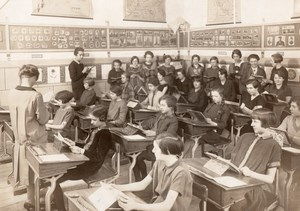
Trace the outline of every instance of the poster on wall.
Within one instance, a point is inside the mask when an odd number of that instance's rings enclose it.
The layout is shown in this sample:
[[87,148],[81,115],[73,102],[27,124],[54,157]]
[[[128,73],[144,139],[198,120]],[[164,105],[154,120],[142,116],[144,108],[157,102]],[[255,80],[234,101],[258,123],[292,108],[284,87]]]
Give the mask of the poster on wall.
[[156,22],[161,22],[166,23],[165,0],[124,0],[124,20],[135,21]]
[[60,17],[81,18],[92,19],[93,17],[93,11],[92,0],[34,0],[32,1],[33,5],[33,8],[32,15],[51,16]]
[[241,4],[240,0],[209,0],[211,1],[206,1],[208,2],[207,15],[207,25],[227,24],[236,23],[240,23],[241,21]]
[[52,67],[48,67],[47,70],[47,80],[48,84],[53,83],[58,83],[62,82],[60,80],[61,75],[60,72],[60,67],[58,66],[54,66]]

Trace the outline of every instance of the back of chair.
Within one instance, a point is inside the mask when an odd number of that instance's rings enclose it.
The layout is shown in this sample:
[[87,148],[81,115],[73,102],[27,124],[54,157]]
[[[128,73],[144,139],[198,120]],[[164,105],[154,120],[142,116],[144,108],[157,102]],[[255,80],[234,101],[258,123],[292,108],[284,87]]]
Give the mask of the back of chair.
[[197,183],[193,183],[193,195],[197,197],[201,200],[199,204],[199,207],[200,211],[206,211],[207,207],[208,192],[208,188],[204,185]]

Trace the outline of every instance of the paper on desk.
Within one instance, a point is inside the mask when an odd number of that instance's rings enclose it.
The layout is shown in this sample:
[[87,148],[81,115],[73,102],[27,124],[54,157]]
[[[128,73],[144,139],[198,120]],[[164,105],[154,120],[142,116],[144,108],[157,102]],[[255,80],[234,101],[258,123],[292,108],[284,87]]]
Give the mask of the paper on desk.
[[132,141],[145,140],[146,138],[140,135],[127,135],[123,136],[124,138],[130,141]]
[[233,177],[227,176],[221,176],[223,177],[219,177],[213,178],[216,182],[227,187],[236,187],[246,185],[246,183],[240,180]]
[[44,162],[51,162],[64,161],[68,161],[69,159],[66,155],[62,154],[53,154],[49,155],[42,155],[38,157]]
[[205,163],[204,167],[210,170],[219,175],[222,175],[225,171],[229,169],[229,165],[216,161],[218,160],[210,159],[209,161]]
[[300,154],[300,149],[295,148],[291,147],[282,147],[283,150],[288,151],[294,153]]
[[104,211],[110,207],[113,203],[117,201],[118,197],[118,192],[114,191],[114,189],[110,189],[107,187],[100,187],[92,194],[88,197],[94,207],[96,207],[98,211]]

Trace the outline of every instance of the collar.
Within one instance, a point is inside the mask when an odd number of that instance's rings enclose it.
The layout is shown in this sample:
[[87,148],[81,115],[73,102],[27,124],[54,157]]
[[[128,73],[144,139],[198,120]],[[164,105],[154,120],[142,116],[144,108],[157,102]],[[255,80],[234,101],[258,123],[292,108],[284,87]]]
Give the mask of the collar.
[[174,113],[169,114],[165,114],[161,113],[161,119],[168,118],[172,118],[174,115]]
[[22,91],[36,91],[34,88],[30,87],[21,86],[17,86],[16,89]]
[[271,136],[273,135],[269,133],[266,133],[262,134],[256,134],[257,136],[258,137],[265,140],[266,139],[273,137]]
[[80,62],[75,59],[72,60],[74,61],[78,64],[82,64]]
[[165,167],[163,169],[167,171],[172,171],[179,166],[180,162],[180,159],[178,159],[178,160],[171,165],[172,166],[166,166],[165,164]]

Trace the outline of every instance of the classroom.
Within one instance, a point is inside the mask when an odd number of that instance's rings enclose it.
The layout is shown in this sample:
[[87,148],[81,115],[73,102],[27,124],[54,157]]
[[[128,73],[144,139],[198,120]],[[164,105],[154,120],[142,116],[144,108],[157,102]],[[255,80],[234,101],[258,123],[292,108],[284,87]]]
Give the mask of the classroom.
[[0,210],[49,211],[103,211],[107,210],[200,211],[300,211],[300,82],[300,0],[111,0],[0,0]]

